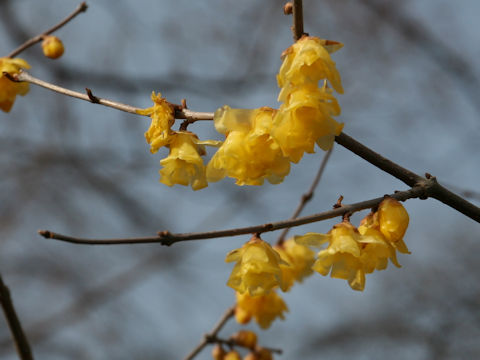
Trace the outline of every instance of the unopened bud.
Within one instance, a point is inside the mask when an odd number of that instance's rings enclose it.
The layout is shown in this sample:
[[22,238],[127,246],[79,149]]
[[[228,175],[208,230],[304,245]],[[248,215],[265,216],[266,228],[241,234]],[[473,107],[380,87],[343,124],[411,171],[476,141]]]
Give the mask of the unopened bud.
[[240,355],[237,351],[233,350],[231,350],[224,356],[223,360],[241,360],[241,356]]
[[213,360],[223,360],[225,356],[226,352],[225,351],[221,345],[218,344],[214,346],[212,350],[212,356]]
[[245,330],[241,330],[234,334],[231,338],[237,345],[252,349],[256,346],[257,340],[257,336],[253,331]]
[[288,2],[284,5],[283,10],[285,15],[289,15],[293,13],[293,6],[292,2],[288,1],[290,2]]
[[54,36],[46,36],[42,42],[42,46],[43,52],[45,56],[50,58],[55,59],[59,58],[64,52],[64,47],[62,42],[58,37]]

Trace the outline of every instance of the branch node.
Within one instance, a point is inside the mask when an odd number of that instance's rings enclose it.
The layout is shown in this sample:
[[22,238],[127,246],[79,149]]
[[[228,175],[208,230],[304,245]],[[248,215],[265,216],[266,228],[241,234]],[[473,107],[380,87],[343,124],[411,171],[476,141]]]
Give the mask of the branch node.
[[19,82],[21,81],[19,80],[18,79],[18,74],[11,74],[5,71],[3,71],[2,74],[4,76],[10,80],[10,81]]
[[340,196],[337,201],[333,206],[333,209],[336,209],[342,207],[342,202],[344,198],[343,195],[340,195]]
[[91,90],[92,89],[86,88],[85,89],[88,97],[92,103],[96,103],[96,104],[100,103],[100,99],[98,97],[94,96]]

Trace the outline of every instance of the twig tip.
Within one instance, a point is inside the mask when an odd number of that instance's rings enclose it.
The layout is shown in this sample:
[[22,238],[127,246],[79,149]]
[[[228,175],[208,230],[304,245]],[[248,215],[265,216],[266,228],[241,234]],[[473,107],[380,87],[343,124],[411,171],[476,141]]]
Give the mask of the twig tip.
[[53,238],[52,233],[51,231],[45,230],[38,230],[38,234],[47,239],[49,239]]

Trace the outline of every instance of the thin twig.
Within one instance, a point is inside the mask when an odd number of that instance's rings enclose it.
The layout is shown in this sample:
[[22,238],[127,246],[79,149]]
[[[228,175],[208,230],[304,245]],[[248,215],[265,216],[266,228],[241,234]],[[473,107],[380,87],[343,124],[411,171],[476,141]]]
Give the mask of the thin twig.
[[[302,195],[300,202],[297,207],[290,219],[296,219],[309,201],[313,198],[314,192],[318,185],[324,171],[333,149],[333,147],[326,152],[323,158],[319,168],[315,177],[308,191]],[[289,228],[285,228],[280,235],[277,241],[277,244],[280,245],[284,242],[286,235],[288,234]]]
[[294,41],[298,41],[304,34],[303,15],[303,9],[302,0],[293,0],[293,25],[292,29]]
[[[375,166],[388,173],[408,185],[412,187],[425,181],[425,178],[399,165],[375,152],[346,134],[342,133],[334,139],[339,144],[361,157]],[[476,206],[442,186],[437,181],[429,190],[428,196],[438,200],[474,220],[480,223],[480,208]]]
[[43,40],[44,37],[54,32],[65,25],[69,22],[79,14],[86,11],[88,7],[86,2],[81,2],[78,6],[74,12],[72,13],[59,23],[51,28],[40,34],[28,40],[10,53],[6,57],[12,58],[16,56],[26,49]]
[[[163,245],[169,246],[177,242],[192,240],[199,240],[267,232],[311,223],[342,216],[346,213],[352,213],[377,206],[385,197],[377,198],[348,205],[343,205],[339,208],[295,219],[282,221],[247,227],[224,230],[205,232],[173,234],[167,231],[159,232],[157,237],[130,238],[112,239],[91,239],[79,238],[60,234],[45,230],[40,230],[39,234],[45,238],[57,240],[77,244],[100,245],[110,245],[152,243],[159,243]],[[422,183],[406,191],[401,191],[388,195],[400,201],[404,201],[413,198],[427,198],[432,190],[437,184],[434,178]]]
[[[238,344],[233,338],[226,339],[220,338],[217,336],[213,336],[208,338],[208,343],[213,344],[213,343],[222,344],[227,346],[231,348],[237,346],[237,347],[241,347],[252,350],[250,347],[243,345]],[[280,349],[262,346],[261,348],[269,351],[273,353],[282,354],[284,350]]]
[[25,334],[23,330],[19,319],[16,313],[13,303],[11,299],[10,292],[8,288],[3,281],[1,274],[0,277],[0,302],[13,338],[20,360],[33,360],[33,357],[29,343]]
[[[86,93],[82,93],[67,89],[51,83],[36,78],[25,71],[21,71],[19,74],[10,74],[4,71],[3,74],[12,81],[20,82],[25,81],[45,88],[56,92],[65,95],[80,99],[91,103],[103,105],[109,107],[126,112],[139,115],[138,112],[143,109],[118,102],[94,96],[92,92],[89,88],[86,88]],[[209,112],[197,112],[186,109],[182,109],[180,105],[175,106],[175,117],[178,119],[191,119],[195,121],[200,120],[212,120],[214,114]]]
[[210,333],[204,335],[203,340],[192,350],[190,354],[185,357],[184,360],[190,360],[194,358],[197,354],[201,352],[206,345],[210,343],[212,338],[216,338],[217,335],[230,318],[232,318],[235,312],[235,306],[231,306],[233,307],[228,308],[219,321],[215,326]]

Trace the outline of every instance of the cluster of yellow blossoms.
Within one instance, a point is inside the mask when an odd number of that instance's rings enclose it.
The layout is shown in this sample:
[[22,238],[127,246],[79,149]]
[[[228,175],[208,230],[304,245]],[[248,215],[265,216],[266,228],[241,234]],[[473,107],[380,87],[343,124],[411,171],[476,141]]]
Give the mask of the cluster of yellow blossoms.
[[301,282],[304,278],[312,273],[311,267],[314,262],[314,252],[302,245],[297,244],[292,238],[272,248],[269,244],[257,236],[253,236],[251,240],[244,244],[242,248],[231,251],[226,257],[225,262],[236,262],[227,284],[229,286],[236,290],[237,304],[235,314],[236,320],[242,324],[247,324],[253,317],[262,329],[267,329],[277,317],[284,318],[283,312],[289,311],[286,304],[275,291],[277,287],[284,291],[289,291],[295,281]]
[[[180,139],[177,132],[171,130],[174,120],[174,108],[159,95],[152,94],[153,107],[137,112],[152,117],[151,126],[145,135],[153,153],[162,145],[170,148],[169,162],[162,160],[161,182],[171,186],[175,184],[190,185],[195,191],[227,176],[236,179],[236,185],[262,185],[265,179],[273,184],[281,183],[290,170],[290,162],[298,163],[305,152],[313,154],[316,143],[322,150],[328,150],[333,145],[334,137],[342,132],[343,125],[336,122],[332,117],[340,114],[340,108],[326,81],[339,93],[343,93],[340,76],[329,55],[343,46],[339,43],[305,36],[284,52],[284,59],[277,78],[280,91],[278,99],[282,104],[278,110],[266,107],[255,109],[235,109],[225,106],[217,110],[214,115],[214,124],[217,131],[225,136],[224,142],[206,141],[201,143],[193,133],[184,132]],[[206,168],[200,156],[205,154],[204,148],[199,145],[207,145],[219,147]],[[171,141],[172,137],[178,137],[176,141]]]
[[[362,291],[365,285],[365,275],[377,270],[385,270],[389,260],[400,268],[395,252],[410,253],[403,240],[409,221],[409,216],[402,204],[393,198],[387,197],[378,205],[378,210],[367,215],[357,229],[347,220],[335,225],[328,234],[308,233],[302,236],[296,236],[279,245],[272,247],[255,235],[239,249],[231,251],[226,258],[226,262],[236,262],[229,279],[227,285],[236,290],[237,303],[235,316],[238,322],[244,324],[254,318],[261,328],[268,328],[276,317],[283,318],[283,312],[288,310],[281,297],[274,291],[278,288],[287,292],[296,281],[301,282],[303,278],[311,274],[313,270],[324,275],[347,280],[352,289]],[[325,249],[321,250],[315,260],[315,253],[307,246],[322,246],[328,244]]]
[[23,96],[29,92],[29,84],[25,82],[14,82],[8,79],[2,72],[5,72],[11,75],[18,74],[21,69],[29,69],[30,65],[25,60],[18,58],[10,58],[4,57],[0,59],[0,109],[5,112],[9,112],[14,104],[17,95],[21,95]]
[[409,221],[409,216],[402,204],[395,199],[387,197],[380,204],[377,211],[369,214],[362,220],[357,230],[350,222],[345,221],[334,226],[328,234],[309,233],[294,238],[299,244],[314,246],[321,246],[328,242],[327,247],[319,252],[312,269],[325,276],[330,273],[331,277],[347,280],[351,288],[355,290],[363,291],[365,284],[365,275],[371,273],[375,270],[385,270],[388,264],[388,258],[395,266],[400,267],[396,257],[396,251],[403,253],[410,253],[403,240]]

